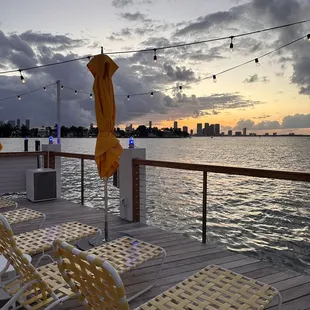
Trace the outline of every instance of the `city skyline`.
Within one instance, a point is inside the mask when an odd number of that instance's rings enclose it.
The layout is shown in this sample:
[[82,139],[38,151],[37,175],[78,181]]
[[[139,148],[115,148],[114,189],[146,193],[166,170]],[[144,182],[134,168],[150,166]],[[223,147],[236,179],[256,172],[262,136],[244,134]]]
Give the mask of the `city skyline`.
[[[164,50],[158,50],[156,63],[152,52],[110,56],[120,66],[113,79],[115,93],[125,95],[116,97],[117,113],[117,126],[125,126],[131,123],[135,126],[151,118],[153,126],[164,127],[177,120],[180,128],[187,126],[189,131],[196,130],[196,123],[221,124],[223,131],[247,128],[248,132],[310,133],[310,109],[309,105],[310,85],[310,61],[309,57],[310,43],[305,39],[265,58],[258,57],[309,33],[309,24],[302,24],[246,37],[234,37],[232,50],[230,40],[226,40],[194,46]],[[180,42],[189,42],[234,35],[241,33],[290,23],[306,19],[310,16],[310,7],[305,0],[272,0],[268,1],[250,0],[225,0],[214,2],[195,0],[195,6],[184,0],[179,0],[176,11],[176,2],[168,0],[114,0],[108,4],[94,0],[97,9],[91,17],[85,13],[89,8],[86,2],[78,0],[74,5],[56,0],[52,7],[42,2],[39,9],[34,3],[21,3],[18,11],[14,3],[9,2],[0,11],[2,51],[0,55],[1,71],[28,67],[66,60],[100,52],[100,46],[104,46],[104,52],[143,49],[170,45]],[[20,73],[0,75],[1,91],[0,99],[13,96],[11,100],[0,102],[0,120],[5,121],[13,119],[30,118],[34,126],[56,124],[55,86],[49,87],[44,91],[43,86],[58,79],[73,90],[65,89],[61,92],[62,104],[62,121],[64,125],[88,126],[91,122],[95,123],[94,102],[89,95],[92,91],[93,78],[86,67],[87,60],[22,72],[26,83],[21,84]],[[247,65],[217,76],[217,83],[205,78],[255,58],[259,60],[259,67],[252,61]],[[42,91],[23,96],[18,101],[18,95],[42,86]],[[127,100],[127,95],[146,92],[144,96],[132,96]],[[57,22],[51,17],[57,13]],[[70,17],[65,13],[72,11]]]

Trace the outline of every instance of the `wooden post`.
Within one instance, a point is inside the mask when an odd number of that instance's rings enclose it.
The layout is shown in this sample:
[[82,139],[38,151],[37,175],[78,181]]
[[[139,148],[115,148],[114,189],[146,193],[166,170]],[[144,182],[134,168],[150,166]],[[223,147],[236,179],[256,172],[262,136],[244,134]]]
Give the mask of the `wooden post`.
[[84,205],[84,160],[85,159],[81,158],[81,204]]
[[139,222],[140,220],[140,182],[139,165],[138,165],[134,163],[132,165],[132,188],[133,192],[132,196],[133,200],[133,221],[135,222]]
[[206,243],[207,239],[207,173],[205,170],[203,173],[203,191],[202,216],[202,242],[205,243]]

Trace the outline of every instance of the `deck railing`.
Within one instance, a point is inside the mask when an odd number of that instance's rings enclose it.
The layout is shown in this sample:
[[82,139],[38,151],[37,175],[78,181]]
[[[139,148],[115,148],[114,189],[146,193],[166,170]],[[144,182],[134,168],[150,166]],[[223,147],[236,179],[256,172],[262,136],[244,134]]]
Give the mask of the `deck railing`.
[[139,222],[140,208],[140,201],[139,194],[140,196],[139,167],[142,166],[157,167],[193,171],[198,171],[203,172],[202,210],[202,242],[206,244],[207,238],[207,198],[208,178],[207,180],[208,173],[213,173],[233,175],[253,177],[295,181],[310,182],[310,172],[279,171],[266,169],[245,168],[225,166],[196,164],[149,160],[133,159],[132,163],[133,179],[133,192],[134,220]]

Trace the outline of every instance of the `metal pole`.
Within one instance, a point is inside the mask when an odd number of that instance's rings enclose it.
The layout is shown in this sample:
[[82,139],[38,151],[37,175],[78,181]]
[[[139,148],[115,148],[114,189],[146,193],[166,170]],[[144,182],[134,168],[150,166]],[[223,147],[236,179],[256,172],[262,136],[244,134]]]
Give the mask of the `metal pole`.
[[105,240],[107,243],[108,239],[108,179],[106,176],[104,179],[105,186],[104,187],[105,203]]
[[61,108],[60,91],[60,80],[57,80],[56,85],[57,83],[57,144],[60,144],[61,140]]
[[84,205],[84,160],[85,159],[81,158],[81,204]]
[[202,223],[202,242],[206,244],[207,238],[207,173],[205,170],[203,173],[203,198]]

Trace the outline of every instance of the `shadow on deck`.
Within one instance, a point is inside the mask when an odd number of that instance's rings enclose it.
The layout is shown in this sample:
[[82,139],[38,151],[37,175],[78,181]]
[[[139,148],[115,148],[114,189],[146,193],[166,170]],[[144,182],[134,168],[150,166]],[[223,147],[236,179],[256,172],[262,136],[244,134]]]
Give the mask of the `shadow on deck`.
[[[298,273],[284,268],[280,269],[268,263],[236,253],[230,251],[223,247],[216,245],[206,245],[179,234],[168,232],[139,223],[133,223],[125,221],[114,215],[109,215],[109,230],[111,237],[116,236],[121,232],[126,232],[135,237],[165,248],[167,255],[157,286],[132,302],[130,308],[134,308],[210,264],[217,264],[256,279],[273,285],[281,291],[284,302],[282,309],[296,310],[310,309],[310,276]],[[47,217],[43,227],[75,220],[104,229],[104,218],[103,211],[78,205],[62,199],[49,202],[32,203],[23,198],[18,201],[20,207],[28,207],[45,213]],[[160,260],[154,260],[127,274],[122,277],[125,285],[128,298],[146,286],[147,282],[151,280]],[[11,226],[16,234],[37,228],[37,222],[30,221]],[[62,307],[54,309],[84,309],[77,300],[73,300],[65,303]]]

